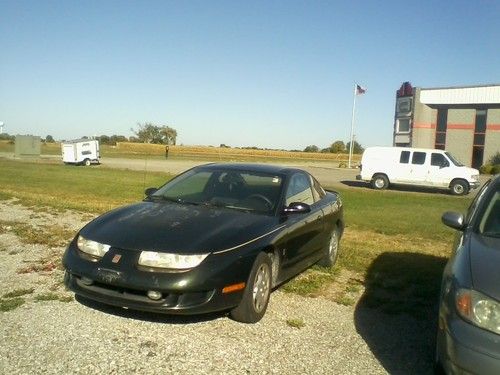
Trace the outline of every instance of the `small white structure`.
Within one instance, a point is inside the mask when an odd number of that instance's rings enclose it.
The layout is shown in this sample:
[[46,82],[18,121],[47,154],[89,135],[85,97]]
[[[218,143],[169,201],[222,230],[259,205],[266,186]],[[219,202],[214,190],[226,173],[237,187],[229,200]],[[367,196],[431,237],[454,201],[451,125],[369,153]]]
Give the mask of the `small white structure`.
[[77,140],[66,141],[61,143],[62,155],[62,159],[65,164],[80,164],[84,165],[89,166],[93,163],[99,164],[100,155],[99,148],[99,140],[83,139],[79,139]]
[[449,189],[452,194],[459,195],[467,194],[472,189],[479,187],[479,171],[475,169],[464,166],[449,153],[443,150],[418,148],[398,147],[368,147],[363,154],[359,174],[356,179],[370,182],[374,189],[386,189],[390,184],[413,185]]

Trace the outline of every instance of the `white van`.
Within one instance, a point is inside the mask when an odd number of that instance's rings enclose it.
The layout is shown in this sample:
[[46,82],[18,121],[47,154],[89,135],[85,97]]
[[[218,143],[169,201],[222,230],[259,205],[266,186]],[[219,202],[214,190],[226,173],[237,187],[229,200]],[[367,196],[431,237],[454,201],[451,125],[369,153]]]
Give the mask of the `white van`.
[[92,164],[90,163],[95,163],[99,164],[100,155],[99,146],[99,140],[83,139],[79,139],[77,140],[67,141],[61,143],[62,159],[65,164],[82,164],[88,166]]
[[465,195],[472,189],[479,187],[479,170],[464,166],[449,153],[443,150],[399,147],[369,147],[364,151],[361,162],[360,173],[356,179],[370,182],[373,189],[386,189],[390,184],[413,185],[449,189],[454,195]]

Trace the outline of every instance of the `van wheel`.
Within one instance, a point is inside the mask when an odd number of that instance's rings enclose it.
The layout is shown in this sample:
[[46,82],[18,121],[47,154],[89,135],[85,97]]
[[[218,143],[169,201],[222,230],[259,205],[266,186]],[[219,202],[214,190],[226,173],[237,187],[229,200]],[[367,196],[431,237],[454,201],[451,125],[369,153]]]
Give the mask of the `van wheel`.
[[450,186],[451,193],[454,195],[464,195],[468,193],[469,191],[469,186],[467,182],[463,180],[453,180]]
[[385,175],[381,174],[378,174],[374,176],[371,182],[372,189],[373,188],[379,190],[381,190],[386,189],[389,185],[389,181],[387,177]]
[[84,162],[85,167],[86,166],[90,166],[91,164],[91,163],[90,159],[85,159]]

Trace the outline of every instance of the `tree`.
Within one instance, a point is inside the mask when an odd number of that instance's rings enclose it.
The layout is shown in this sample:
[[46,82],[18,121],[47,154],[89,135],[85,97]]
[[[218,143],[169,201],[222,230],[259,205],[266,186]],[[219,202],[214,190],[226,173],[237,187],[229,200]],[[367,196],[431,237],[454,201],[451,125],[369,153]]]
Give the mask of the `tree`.
[[315,145],[311,145],[307,146],[304,150],[304,152],[319,152],[319,148]]
[[[362,154],[364,150],[364,148],[356,141],[354,141],[353,146],[353,154]],[[350,142],[347,142],[346,146],[346,150],[349,151],[350,149]]]
[[53,143],[55,142],[54,138],[50,135],[47,135],[45,139],[45,142],[48,143]]
[[339,140],[338,140],[334,142],[333,142],[330,148],[332,153],[341,153],[346,152],[346,146],[344,142]]
[[138,130],[131,129],[136,135],[140,142],[145,143],[165,144],[170,145],[175,145],[176,143],[177,131],[171,127],[165,126],[157,126],[151,123],[146,123],[142,124],[138,123]]

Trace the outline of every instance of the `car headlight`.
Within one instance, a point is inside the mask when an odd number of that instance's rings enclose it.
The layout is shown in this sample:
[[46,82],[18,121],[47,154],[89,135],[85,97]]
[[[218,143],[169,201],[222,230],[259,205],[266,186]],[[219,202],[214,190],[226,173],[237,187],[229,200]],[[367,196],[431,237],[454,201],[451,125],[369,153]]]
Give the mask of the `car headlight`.
[[461,317],[482,328],[500,335],[500,303],[474,290],[463,289],[459,289],[456,295],[456,307]]
[[167,253],[147,251],[142,251],[139,259],[138,264],[144,266],[149,267],[169,269],[184,270],[193,268],[199,265],[209,254],[182,255],[180,254]]
[[77,245],[79,249],[83,252],[92,256],[102,258],[106,254],[110,247],[109,245],[104,244],[84,238],[83,236],[79,235],[77,241]]

